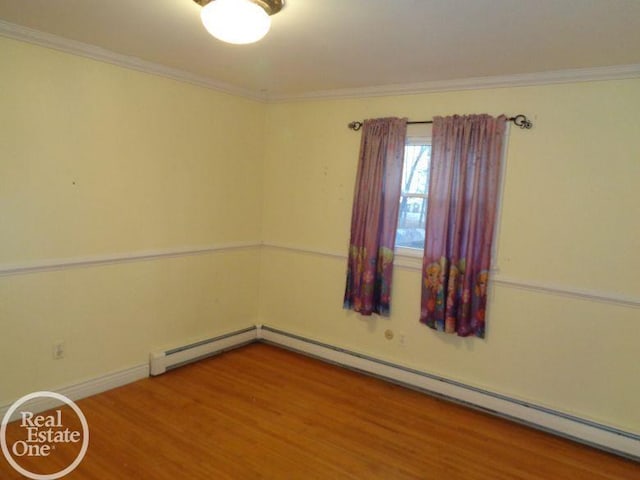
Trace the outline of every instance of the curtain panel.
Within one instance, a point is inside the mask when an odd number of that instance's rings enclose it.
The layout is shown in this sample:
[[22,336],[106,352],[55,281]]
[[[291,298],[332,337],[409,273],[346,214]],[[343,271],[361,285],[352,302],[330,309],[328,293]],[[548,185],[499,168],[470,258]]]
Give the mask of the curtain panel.
[[422,275],[421,322],[434,329],[463,336],[473,335],[484,338],[487,289],[496,216],[504,137],[507,119],[504,115],[496,118],[484,114],[464,116],[435,117],[433,121],[431,170]]
[[365,120],[362,130],[361,142],[352,213],[346,284],[344,298],[344,308],[353,310],[363,315],[379,314],[385,316],[389,316],[394,250],[400,195],[407,119],[391,118]]

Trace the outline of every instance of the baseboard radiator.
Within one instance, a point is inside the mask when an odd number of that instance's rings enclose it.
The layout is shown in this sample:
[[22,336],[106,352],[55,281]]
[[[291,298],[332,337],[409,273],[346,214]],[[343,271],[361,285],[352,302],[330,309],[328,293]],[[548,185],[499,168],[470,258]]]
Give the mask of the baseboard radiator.
[[223,352],[232,349],[237,348],[256,341],[257,335],[257,327],[253,326],[245,329],[236,331],[223,335],[203,340],[193,343],[164,351],[152,352],[150,355],[150,375],[153,376],[161,375],[167,371]]
[[255,342],[266,342],[354,370],[371,375],[443,398],[542,430],[622,456],[640,461],[640,436],[631,432],[624,431],[489,391],[484,390],[445,378],[399,365],[346,349],[264,325],[263,324],[164,351],[150,354],[150,376],[156,376],[189,363]]
[[270,343],[357,371],[371,375],[458,403],[541,430],[640,462],[640,435],[614,428],[564,413],[441,377],[395,364],[292,333],[264,325],[258,327],[257,337],[259,341]]

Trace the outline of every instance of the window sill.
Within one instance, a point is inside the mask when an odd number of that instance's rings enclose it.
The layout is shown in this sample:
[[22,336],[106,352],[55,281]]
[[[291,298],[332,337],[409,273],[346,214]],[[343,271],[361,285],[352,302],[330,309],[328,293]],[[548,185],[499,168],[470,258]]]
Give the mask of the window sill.
[[422,270],[423,250],[421,249],[417,249],[402,247],[397,247],[395,251],[394,265],[400,267],[415,270]]

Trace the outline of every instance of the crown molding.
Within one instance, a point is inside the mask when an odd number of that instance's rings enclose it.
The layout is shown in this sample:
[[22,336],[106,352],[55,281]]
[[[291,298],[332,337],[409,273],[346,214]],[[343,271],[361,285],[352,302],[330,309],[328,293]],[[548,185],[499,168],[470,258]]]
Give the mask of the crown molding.
[[69,39],[0,20],[0,35],[9,38],[83,57],[110,64],[195,85],[222,93],[246,98],[254,101],[265,102],[267,97],[262,93],[216,81],[210,78],[143,60],[138,58],[117,53],[89,44]]
[[444,80],[417,83],[395,84],[315,91],[293,94],[267,94],[263,92],[239,87],[178,69],[168,67],[134,57],[121,54],[88,44],[0,20],[0,35],[17,40],[138,71],[192,84],[219,92],[264,103],[284,103],[298,101],[336,99],[351,99],[388,96],[409,95],[442,92],[546,85],[555,84],[640,78],[640,64],[622,65],[497,76],[492,76]]
[[640,78],[640,64],[612,66],[562,70],[534,73],[442,80],[418,83],[397,84],[341,89],[325,90],[295,94],[269,95],[267,99],[268,103],[282,103],[296,101],[333,99],[352,99],[374,97],[408,95],[443,92],[500,88],[536,86],[567,83],[586,82]]

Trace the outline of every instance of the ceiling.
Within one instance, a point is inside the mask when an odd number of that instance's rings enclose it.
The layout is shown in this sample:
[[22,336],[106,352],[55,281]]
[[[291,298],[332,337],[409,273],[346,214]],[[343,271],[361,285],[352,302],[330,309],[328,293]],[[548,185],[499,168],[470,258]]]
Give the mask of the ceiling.
[[18,25],[156,64],[222,85],[255,93],[266,98],[304,95],[309,93],[435,82],[483,77],[494,77],[626,65],[640,71],[640,0],[286,0],[285,8],[272,18],[272,30],[260,43],[242,46],[223,44],[207,34],[199,19],[200,7],[191,0],[0,0],[0,27]]

